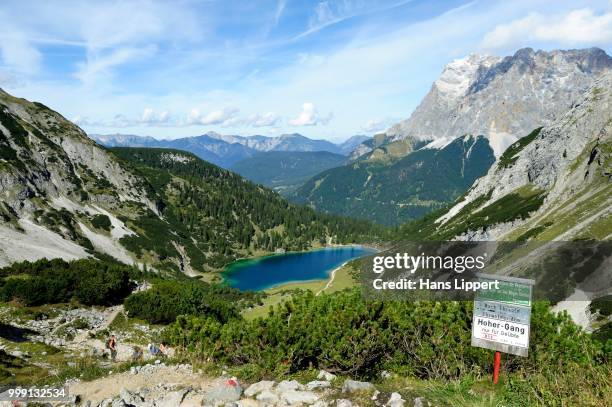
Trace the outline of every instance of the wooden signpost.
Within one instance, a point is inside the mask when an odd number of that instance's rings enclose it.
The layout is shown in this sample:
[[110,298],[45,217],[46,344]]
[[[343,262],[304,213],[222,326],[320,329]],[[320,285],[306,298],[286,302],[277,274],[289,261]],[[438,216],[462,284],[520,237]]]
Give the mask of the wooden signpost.
[[535,280],[482,274],[478,274],[479,280],[485,282],[499,280],[498,289],[481,290],[477,292],[474,303],[471,345],[478,347],[495,350],[493,381],[495,385],[498,381],[502,352],[518,355],[524,357],[528,356],[532,291]]

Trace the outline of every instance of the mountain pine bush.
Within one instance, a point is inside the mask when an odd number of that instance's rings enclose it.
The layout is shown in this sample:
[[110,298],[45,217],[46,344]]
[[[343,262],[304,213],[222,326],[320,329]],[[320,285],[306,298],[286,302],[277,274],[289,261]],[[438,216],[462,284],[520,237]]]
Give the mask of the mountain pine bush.
[[[170,342],[200,357],[223,363],[256,367],[262,376],[277,376],[312,368],[358,377],[372,378],[385,369],[420,378],[453,379],[491,368],[492,351],[471,347],[472,302],[384,302],[363,300],[358,288],[333,295],[316,296],[309,292],[301,294],[271,310],[269,317],[246,321],[236,318],[224,324],[210,317],[182,316],[166,329],[165,335]],[[583,366],[610,361],[602,346],[572,322],[567,314],[553,314],[546,303],[534,304],[532,315],[532,332],[529,358],[523,358],[510,355],[504,358],[505,370],[536,372],[543,366],[554,366],[561,368],[571,363]]]

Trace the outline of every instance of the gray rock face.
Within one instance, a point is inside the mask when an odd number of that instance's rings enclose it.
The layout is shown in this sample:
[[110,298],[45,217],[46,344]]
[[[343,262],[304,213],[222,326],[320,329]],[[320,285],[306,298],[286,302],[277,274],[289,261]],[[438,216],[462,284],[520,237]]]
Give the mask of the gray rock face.
[[[487,205],[520,188],[535,188],[546,193],[546,198],[542,206],[527,219],[517,219],[511,223],[499,224],[484,231],[473,231],[459,238],[467,240],[503,240],[512,232],[532,219],[539,219],[541,223],[558,221],[559,216],[563,211],[550,218],[546,217],[566,202],[583,194],[591,199],[599,196],[604,205],[600,206],[594,204],[587,210],[582,210],[566,222],[568,228],[559,236],[548,236],[560,240],[568,240],[585,229],[590,224],[604,218],[612,213],[610,198],[606,202],[603,197],[608,196],[611,188],[609,166],[606,170],[606,150],[612,142],[612,71],[603,75],[575,101],[574,106],[551,125],[542,129],[538,136],[514,156],[511,164],[497,163],[488,171],[487,175],[479,179],[472,187],[464,200],[453,207],[437,221],[442,227],[466,205],[478,198],[491,192],[491,198],[481,206]],[[572,203],[565,211],[572,209],[576,203]],[[575,227],[569,223],[574,221]]]
[[[457,137],[466,134],[484,135],[488,137],[494,150],[501,151],[515,140],[526,135],[536,127],[550,125],[570,108],[573,102],[590,87],[599,76],[612,68],[612,58],[599,48],[576,50],[534,51],[530,47],[516,51],[514,55],[503,58],[488,56],[472,55],[449,63],[424,99],[409,118],[391,127],[384,133],[391,141],[409,138],[420,139],[432,139],[444,137]],[[359,154],[370,151],[362,145],[358,146]]]
[[346,379],[342,387],[342,393],[366,392],[375,391],[375,386],[368,382],[357,381],[349,379]]
[[223,383],[218,385],[207,391],[204,396],[204,400],[210,403],[217,403],[221,401],[228,402],[236,401],[240,400],[242,393],[242,389],[240,385],[230,385],[226,383]]
[[[40,104],[16,98],[0,90],[0,149],[11,158],[0,172],[0,194],[3,203],[8,209],[14,225],[11,229],[6,222],[0,222],[0,237],[11,234],[11,240],[0,251],[0,265],[22,260],[34,260],[42,257],[71,259],[89,256],[77,243],[75,233],[90,234],[94,247],[129,263],[125,250],[112,244],[98,244],[95,238],[96,233],[79,224],[73,219],[70,227],[57,228],[53,231],[46,229],[39,212],[64,210],[72,214],[79,212],[90,214],[110,213],[112,227],[112,237],[105,240],[117,239],[131,233],[122,222],[112,216],[111,212],[129,201],[138,202],[143,209],[148,208],[156,211],[154,204],[149,201],[140,179],[123,166],[117,159],[94,142],[80,129],[57,113]],[[29,250],[18,249],[25,243]]]
[[246,397],[252,397],[260,393],[265,390],[269,390],[275,385],[274,381],[265,381],[265,380],[253,384],[248,387],[245,391],[244,393]]
[[591,86],[598,76],[612,67],[612,59],[602,49],[595,49],[543,52],[526,48],[502,59],[496,57],[471,55],[464,59],[455,61],[446,66],[439,79],[434,84],[430,92],[409,119],[392,127],[387,133],[394,138],[399,139],[409,136],[420,138],[456,137],[467,133],[489,135],[497,133],[506,133],[521,137],[527,134],[536,127],[550,124],[571,107],[572,102]]

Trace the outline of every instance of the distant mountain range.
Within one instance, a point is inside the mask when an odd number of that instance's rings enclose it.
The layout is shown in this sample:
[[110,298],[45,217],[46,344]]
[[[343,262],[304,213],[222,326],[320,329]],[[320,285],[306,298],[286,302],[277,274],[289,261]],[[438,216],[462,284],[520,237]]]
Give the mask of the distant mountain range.
[[303,152],[273,151],[259,153],[233,164],[229,169],[252,181],[272,188],[284,195],[290,194],[312,177],[328,169],[340,166],[348,160],[346,156],[325,151]]
[[[321,210],[365,218],[389,224],[396,224],[422,215],[456,199],[479,177],[485,174],[495,159],[500,160],[508,147],[536,129],[553,124],[577,104],[600,77],[611,72],[612,58],[599,48],[579,50],[536,51],[526,47],[505,58],[473,55],[455,61],[447,65],[426,96],[409,118],[357,146],[350,156],[351,164],[329,170],[312,179],[296,192],[294,199]],[[452,149],[455,140],[464,145],[466,135],[475,135],[480,142],[474,144],[478,149]],[[439,148],[440,153],[432,154],[431,147]]]
[[276,137],[257,135],[252,136],[222,135],[215,132],[208,132],[201,136],[173,139],[157,139],[150,137],[123,134],[105,135],[93,134],[89,136],[102,145],[109,147],[142,147],[173,148],[191,152],[200,158],[223,167],[228,168],[239,161],[252,157],[261,152],[277,151],[294,152],[309,152],[322,151],[345,155],[350,154],[353,149],[369,137],[359,135],[351,137],[343,143],[337,144],[324,140],[314,140],[298,134],[286,134]]

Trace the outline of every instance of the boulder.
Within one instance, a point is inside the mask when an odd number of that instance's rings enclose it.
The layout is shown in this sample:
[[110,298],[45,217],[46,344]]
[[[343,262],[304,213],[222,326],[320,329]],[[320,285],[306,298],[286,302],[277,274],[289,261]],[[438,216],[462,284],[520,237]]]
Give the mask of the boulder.
[[393,392],[387,402],[387,406],[390,407],[404,407],[405,401],[399,393],[395,392]]
[[329,381],[323,380],[315,380],[317,381],[312,381],[306,384],[306,388],[309,390],[325,389],[331,387],[331,383]]
[[241,398],[242,392],[242,388],[236,381],[235,384],[231,384],[229,380],[216,386],[207,391],[204,395],[203,400],[208,403],[214,405],[219,403],[217,402],[226,402],[237,401]]
[[130,405],[134,405],[143,401],[142,397],[139,395],[128,390],[124,388],[121,390],[119,394],[120,399],[124,401],[126,405],[127,404]]
[[346,379],[342,387],[342,391],[343,393],[366,392],[370,392],[375,390],[375,386],[368,382],[357,381],[349,379]]
[[344,399],[339,399],[337,400],[336,401],[336,407],[352,407],[352,403],[350,400]]
[[282,392],[290,390],[301,390],[304,388],[303,387],[300,383],[295,380],[291,380],[291,381],[284,380],[279,383],[276,388],[278,392]]
[[285,403],[289,405],[312,404],[319,400],[319,396],[313,392],[309,391],[289,390],[281,393],[281,400]]
[[242,399],[236,403],[241,407],[260,407],[261,403],[258,402],[258,401],[251,399]]
[[328,407],[329,405],[329,403],[325,400],[319,400],[313,404],[313,407]]
[[261,391],[256,397],[257,400],[262,403],[267,404],[274,405],[278,403],[279,399],[278,395],[273,392],[269,389],[264,389],[266,390]]
[[180,389],[182,390],[173,391],[165,395],[161,401],[155,404],[169,406],[179,406],[182,402],[184,400],[185,396],[189,391],[185,389]]
[[244,395],[247,397],[252,397],[258,394],[264,390],[269,390],[274,386],[275,382],[273,381],[268,381],[265,380],[258,382],[251,385],[245,390]]
[[189,392],[184,398],[180,405],[180,407],[201,407],[203,404],[203,395],[195,392]]
[[324,370],[320,370],[317,376],[317,379],[323,380],[332,381],[336,378],[336,375],[333,374]]

